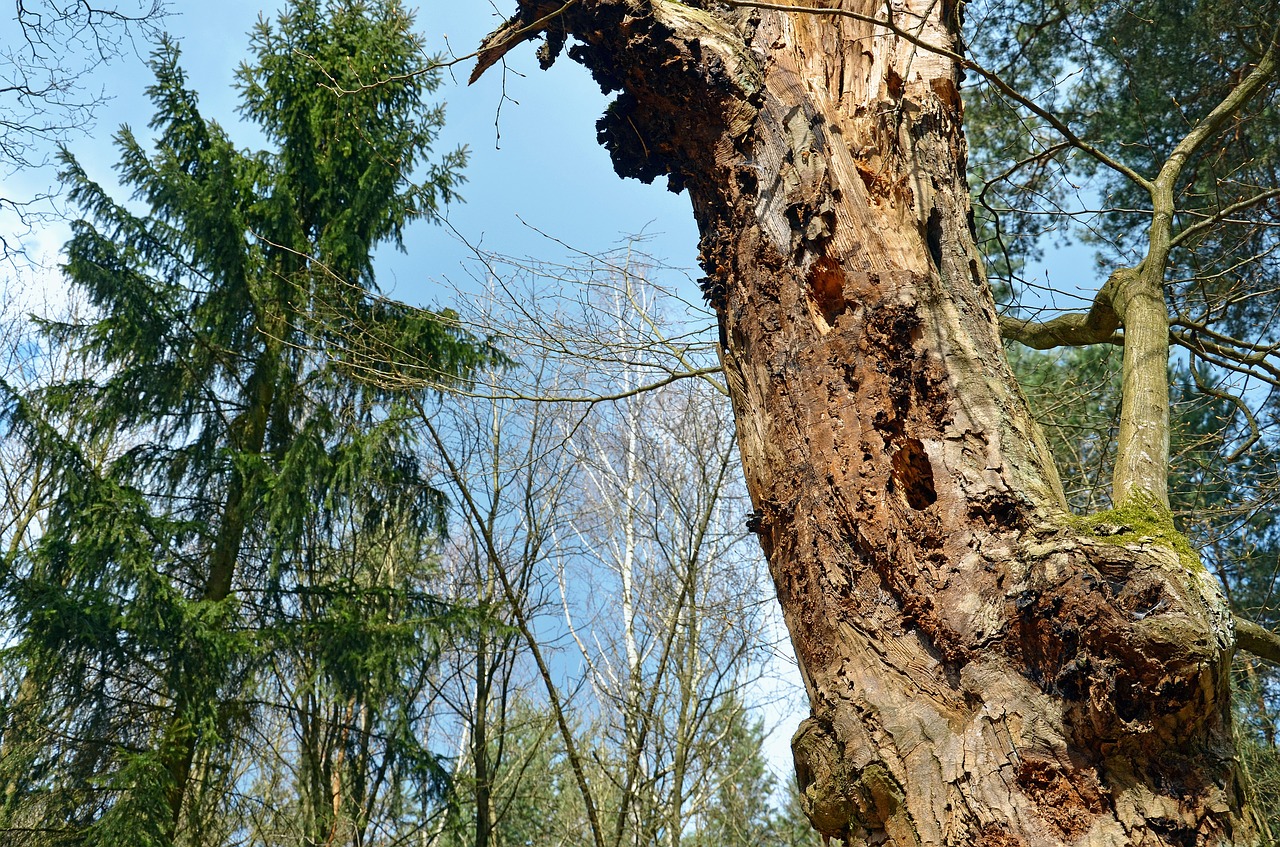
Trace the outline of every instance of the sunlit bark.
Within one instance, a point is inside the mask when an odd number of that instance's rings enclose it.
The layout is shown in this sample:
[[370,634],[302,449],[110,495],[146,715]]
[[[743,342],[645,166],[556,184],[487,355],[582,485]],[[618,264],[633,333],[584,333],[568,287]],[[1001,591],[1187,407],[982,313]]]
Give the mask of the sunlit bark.
[[1193,556],[1121,527],[1069,522],[1059,484],[1002,354],[994,309],[971,235],[956,51],[957,4],[923,0],[891,4],[894,36],[870,20],[884,8],[872,2],[827,3],[850,15],[633,0],[581,0],[568,4],[531,1],[483,46],[480,65],[491,64],[518,42],[545,32],[548,58],[572,35],[571,54],[619,96],[599,125],[619,173],[688,190],[700,229],[705,292],[719,315],[724,365],[759,532],[814,709],[792,742],[807,812],[821,833],[856,843],[989,845],[1253,843],[1260,835],[1231,755],[1227,662],[1234,637],[1221,593]]

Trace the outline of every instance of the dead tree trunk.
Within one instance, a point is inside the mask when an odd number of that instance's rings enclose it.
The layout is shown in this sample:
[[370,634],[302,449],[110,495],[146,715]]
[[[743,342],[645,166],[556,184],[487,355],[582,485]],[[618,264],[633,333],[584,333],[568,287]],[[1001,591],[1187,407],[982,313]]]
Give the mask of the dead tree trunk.
[[1137,532],[1068,521],[1057,477],[1005,361],[981,262],[973,247],[956,61],[929,47],[955,51],[958,9],[953,0],[895,0],[889,5],[898,36],[870,20],[885,8],[868,0],[826,1],[853,15],[817,14],[665,0],[523,0],[520,12],[481,49],[479,73],[518,42],[542,35],[545,63],[573,36],[569,55],[589,67],[604,89],[621,93],[598,126],[620,174],[688,189],[700,229],[705,292],[715,309],[758,531],[803,671],[813,710],[792,741],[807,814],[820,833],[849,842],[906,845],[1170,845],[1255,843],[1261,836],[1233,757],[1227,668],[1234,637],[1220,590],[1195,557]]

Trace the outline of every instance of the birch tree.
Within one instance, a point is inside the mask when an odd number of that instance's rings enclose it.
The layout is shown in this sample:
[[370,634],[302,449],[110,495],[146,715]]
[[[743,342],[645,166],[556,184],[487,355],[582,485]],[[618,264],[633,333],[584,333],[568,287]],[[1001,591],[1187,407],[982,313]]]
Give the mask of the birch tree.
[[[585,829],[596,845],[678,845],[690,819],[709,807],[728,772],[716,772],[717,750],[745,717],[739,698],[760,668],[762,619],[760,575],[743,546],[748,507],[735,475],[736,455],[723,392],[707,382],[705,315],[689,327],[661,318],[638,254],[623,249],[580,268],[517,268],[513,276],[538,278],[539,289],[491,276],[511,268],[504,259],[486,258],[489,289],[500,293],[476,323],[520,352],[507,371],[475,381],[472,398],[453,398],[423,410],[422,421],[455,504],[454,589],[492,616],[478,638],[459,645],[457,712],[463,717],[458,774],[465,813],[453,838],[478,845],[503,843],[532,826],[525,809],[546,791],[528,765],[557,750],[555,812],[538,824],[539,843],[576,843]],[[523,706],[515,722],[502,706],[511,703],[541,703],[545,716],[540,730]],[[564,297],[545,292],[571,278],[575,284]]]

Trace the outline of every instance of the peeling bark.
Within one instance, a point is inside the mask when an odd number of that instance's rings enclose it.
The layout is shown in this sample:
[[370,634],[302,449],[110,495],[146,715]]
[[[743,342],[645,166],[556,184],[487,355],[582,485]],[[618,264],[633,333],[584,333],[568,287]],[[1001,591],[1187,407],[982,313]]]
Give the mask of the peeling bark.
[[[792,742],[806,810],[819,833],[851,843],[910,845],[1167,845],[1255,843],[1261,834],[1232,755],[1227,665],[1235,638],[1223,598],[1205,570],[1159,540],[1068,521],[1058,478],[1003,356],[995,312],[970,229],[958,71],[953,61],[852,18],[650,0],[580,0],[570,5],[527,2],[505,30],[527,40],[529,24],[559,9],[545,59],[571,34],[570,56],[588,67],[605,90],[621,92],[598,126],[619,174],[689,190],[700,231],[705,294],[718,313],[725,369],[759,535],[802,669],[813,709]],[[893,2],[893,21],[924,43],[954,50],[960,6],[948,0]],[[860,0],[829,4],[872,16],[882,7]],[[488,61],[514,42],[487,41]]]

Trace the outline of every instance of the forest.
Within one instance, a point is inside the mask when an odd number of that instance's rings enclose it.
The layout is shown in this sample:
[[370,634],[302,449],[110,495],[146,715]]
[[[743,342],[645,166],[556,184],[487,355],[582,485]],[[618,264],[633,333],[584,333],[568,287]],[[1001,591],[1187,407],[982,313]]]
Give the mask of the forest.
[[[1271,845],[1280,833],[1280,533],[1274,519],[1280,496],[1280,4],[1273,0],[503,0],[488,38],[438,54],[425,49],[433,21],[396,0],[286,0],[243,36],[232,124],[203,113],[162,0],[18,0],[0,65],[0,307],[0,840],[15,847],[218,847],[222,845],[735,847],[820,845]],[[418,238],[466,200],[469,150],[440,142],[453,103],[520,53],[577,65],[611,98],[595,128],[617,174],[688,196],[699,237],[698,269],[676,269],[639,234],[612,248],[512,255],[499,243],[471,244],[469,288],[438,286],[430,305],[400,301],[383,281],[386,251],[400,250],[431,280],[445,279]],[[111,117],[108,67],[145,61],[150,123],[109,127],[113,172],[98,171],[85,128]],[[782,768],[765,753],[784,667],[797,663],[807,707]],[[67,231],[52,263],[32,245]],[[60,296],[27,297],[34,279]]]

